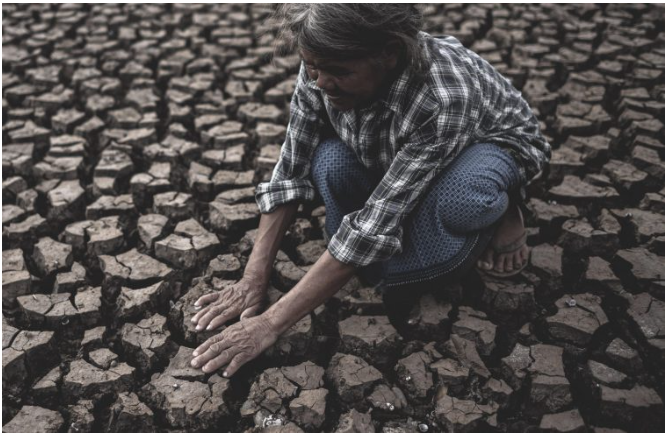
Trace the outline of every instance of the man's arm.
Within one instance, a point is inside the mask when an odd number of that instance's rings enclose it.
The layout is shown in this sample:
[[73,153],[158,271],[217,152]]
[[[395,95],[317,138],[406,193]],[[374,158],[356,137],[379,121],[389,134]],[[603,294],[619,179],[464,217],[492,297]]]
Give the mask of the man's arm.
[[349,281],[357,269],[353,265],[345,264],[337,260],[326,250],[304,277],[283,297],[266,311],[262,316],[274,327],[277,334],[281,334],[333,295]]
[[262,284],[267,284],[269,280],[273,265],[282,240],[289,226],[293,221],[298,208],[298,202],[291,202],[277,207],[273,212],[261,215],[258,229],[253,248],[244,271],[244,277]]
[[267,298],[267,290],[274,261],[284,235],[288,227],[292,222],[298,207],[297,201],[278,206],[272,213],[262,214],[253,248],[244,271],[243,278],[237,283],[226,288],[219,292],[214,292],[203,296],[196,301],[195,305],[205,307],[194,315],[190,322],[196,324],[196,330],[214,330],[239,315],[241,319],[257,315],[263,307]]
[[227,366],[223,374],[225,378],[232,376],[242,365],[255,358],[274,343],[281,334],[339,290],[352,276],[356,267],[337,261],[327,250],[294,288],[264,313],[258,316],[242,320],[207,340],[193,352],[192,366],[200,368],[207,373],[214,371],[223,366]]

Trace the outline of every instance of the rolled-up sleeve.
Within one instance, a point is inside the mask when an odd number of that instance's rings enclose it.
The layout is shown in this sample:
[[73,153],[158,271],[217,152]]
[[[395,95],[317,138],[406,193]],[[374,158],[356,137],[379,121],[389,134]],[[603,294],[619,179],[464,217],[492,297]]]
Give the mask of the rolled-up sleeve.
[[282,146],[279,160],[275,167],[270,181],[261,183],[257,186],[255,196],[257,204],[261,213],[269,213],[275,210],[280,205],[294,201],[312,201],[315,195],[315,189],[311,180],[310,171],[310,164],[313,153],[320,141],[321,129],[325,123],[325,109],[319,95],[312,89],[307,86],[308,76],[302,63],[290,105],[290,117],[285,140]]
[[401,147],[388,170],[362,209],[351,213],[345,216],[337,232],[331,239],[328,248],[332,256],[341,262],[354,265],[358,267],[385,260],[402,251],[403,221],[414,208],[432,182],[436,177],[461,149],[459,145],[469,140],[469,134],[464,124],[464,119],[443,110],[421,126],[409,137],[409,141]]

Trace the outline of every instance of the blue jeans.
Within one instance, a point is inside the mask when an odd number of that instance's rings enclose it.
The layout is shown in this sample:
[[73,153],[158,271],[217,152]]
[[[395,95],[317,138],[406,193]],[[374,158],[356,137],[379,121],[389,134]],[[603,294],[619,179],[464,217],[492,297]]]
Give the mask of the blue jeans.
[[[480,256],[490,241],[494,230],[494,225],[508,208],[509,194],[523,183],[515,160],[498,145],[479,143],[466,147],[434,181],[403,223],[402,251],[388,260],[365,267],[364,275],[375,279],[382,279],[385,286],[395,286],[452,276],[467,270]],[[313,181],[325,204],[326,210],[325,232],[327,237],[335,234],[346,214],[361,209],[381,179],[382,174],[371,172],[358,160],[352,149],[338,138],[324,139],[316,149],[312,162]]]

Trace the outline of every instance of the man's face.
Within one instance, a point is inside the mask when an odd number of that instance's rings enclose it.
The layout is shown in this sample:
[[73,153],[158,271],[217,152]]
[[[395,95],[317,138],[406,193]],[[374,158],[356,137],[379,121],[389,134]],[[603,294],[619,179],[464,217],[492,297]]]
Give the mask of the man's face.
[[348,60],[334,60],[317,58],[310,53],[303,49],[300,53],[306,67],[309,77],[324,91],[332,105],[339,110],[344,111],[365,106],[373,101],[373,98],[384,84],[389,73],[396,63],[396,56],[393,63],[391,57],[385,57],[381,60],[360,59]]

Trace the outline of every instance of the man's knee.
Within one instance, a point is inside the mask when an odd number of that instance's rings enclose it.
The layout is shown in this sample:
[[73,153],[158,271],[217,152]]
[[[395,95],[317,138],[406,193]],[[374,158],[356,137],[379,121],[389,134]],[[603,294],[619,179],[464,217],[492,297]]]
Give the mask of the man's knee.
[[312,175],[315,182],[319,186],[323,184],[332,187],[340,186],[347,181],[347,174],[353,162],[354,155],[345,144],[338,138],[330,138],[322,141],[316,149],[311,163]]
[[440,204],[440,216],[444,226],[454,232],[465,233],[478,230],[487,227],[496,221],[504,214],[508,207],[509,199],[508,194],[489,180],[478,178],[472,180],[466,179],[455,185],[459,188],[449,192]]

